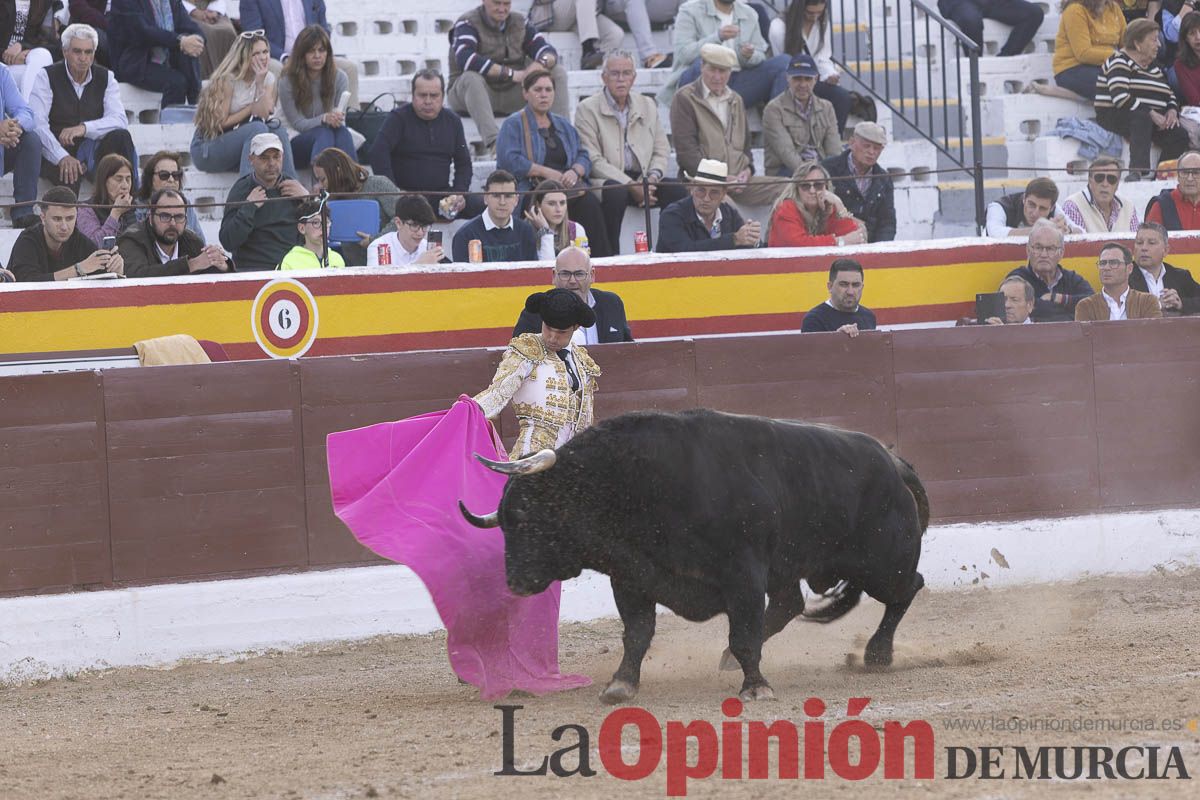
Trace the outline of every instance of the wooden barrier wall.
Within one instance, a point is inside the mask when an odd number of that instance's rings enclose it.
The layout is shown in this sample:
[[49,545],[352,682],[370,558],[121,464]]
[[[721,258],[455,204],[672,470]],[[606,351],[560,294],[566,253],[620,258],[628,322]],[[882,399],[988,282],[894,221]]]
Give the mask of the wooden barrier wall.
[[[18,594],[369,563],[377,560],[357,543],[331,513],[323,440],[328,433],[448,407],[462,392],[473,393],[488,383],[500,351],[460,350],[0,377],[0,594]],[[678,409],[705,406],[731,411],[827,422],[872,433],[914,463],[928,488],[935,518],[942,521],[1066,515],[1144,507],[1197,506],[1200,460],[1193,455],[1200,433],[1195,397],[1200,389],[1200,318],[1110,323],[906,330],[850,338],[837,334],[748,336],[594,347],[603,371],[597,405],[602,417],[642,408]],[[502,416],[501,431],[511,440],[514,419]]]

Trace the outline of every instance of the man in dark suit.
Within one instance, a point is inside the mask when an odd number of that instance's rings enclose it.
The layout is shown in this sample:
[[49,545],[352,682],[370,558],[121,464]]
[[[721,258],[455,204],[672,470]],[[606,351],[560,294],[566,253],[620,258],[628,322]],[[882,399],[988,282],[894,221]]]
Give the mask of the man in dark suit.
[[[581,344],[588,345],[613,342],[630,342],[634,341],[626,316],[623,302],[617,294],[592,288],[594,272],[589,255],[579,247],[569,247],[558,253],[553,274],[553,285],[557,288],[567,289],[575,293],[595,311],[596,324],[589,328],[580,328],[575,335],[582,338]],[[542,329],[542,321],[537,314],[522,310],[513,332],[513,338],[525,333],[539,333]]]
[[894,200],[894,189],[891,177],[877,162],[887,142],[887,135],[884,127],[872,122],[861,122],[854,127],[847,152],[830,157],[821,162],[833,180],[833,189],[842,200],[848,212],[866,224],[869,242],[890,241],[895,239],[897,227]]
[[[292,42],[286,40],[287,29],[282,0],[240,0],[239,5],[241,27],[243,31],[263,30],[269,43],[272,59],[282,62],[289,53]],[[304,26],[319,25],[328,32],[332,30],[327,18],[325,0],[300,0],[299,4],[303,13]],[[293,38],[300,31],[291,31]],[[290,4],[297,0],[288,0]]]
[[200,29],[187,13],[180,0],[169,0],[172,18],[169,28],[158,18],[153,0],[113,0],[109,15],[112,25],[109,35],[109,56],[118,80],[152,91],[162,92],[162,107],[196,102],[201,88],[201,71],[199,58],[204,53],[205,41]]
[[1158,223],[1146,222],[1138,227],[1133,247],[1135,267],[1129,277],[1129,286],[1138,291],[1150,293],[1159,299],[1164,315],[1171,316],[1200,314],[1200,286],[1188,270],[1165,263],[1164,259],[1169,251],[1167,229]]

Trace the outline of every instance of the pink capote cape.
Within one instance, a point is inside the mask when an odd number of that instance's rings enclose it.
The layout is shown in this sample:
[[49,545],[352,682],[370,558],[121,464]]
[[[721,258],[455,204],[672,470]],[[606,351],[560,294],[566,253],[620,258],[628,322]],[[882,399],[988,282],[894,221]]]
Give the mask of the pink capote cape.
[[487,469],[471,456],[475,452],[497,461],[508,460],[501,443],[476,403],[464,395],[448,410],[331,434],[327,438],[328,465],[334,511],[363,545],[385,558],[409,566],[424,583],[447,630],[450,665],[461,679],[480,688],[481,699],[495,700],[516,689],[538,694],[590,685],[588,676],[559,674],[557,649],[560,586],[558,582],[534,597],[515,597],[506,586],[503,535],[500,529],[476,529],[462,517],[456,505],[460,499],[477,515],[497,509],[506,477]]

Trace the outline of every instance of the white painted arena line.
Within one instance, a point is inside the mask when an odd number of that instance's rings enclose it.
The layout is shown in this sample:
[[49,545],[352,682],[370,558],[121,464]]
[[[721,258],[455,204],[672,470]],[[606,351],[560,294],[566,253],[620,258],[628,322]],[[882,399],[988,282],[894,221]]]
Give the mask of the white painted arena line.
[[[0,600],[0,681],[15,682],[62,675],[82,670],[124,666],[167,666],[184,659],[223,659],[274,649],[286,649],[314,643],[361,639],[378,635],[421,634],[442,628],[421,581],[405,566],[389,565],[275,576],[5,599]],[[930,589],[937,591],[1071,580],[1091,575],[1140,573],[1200,566],[1200,510],[1170,510],[1003,523],[958,524],[931,528],[926,535],[920,568]],[[607,577],[588,572],[563,586],[562,618],[570,622],[616,616]]]

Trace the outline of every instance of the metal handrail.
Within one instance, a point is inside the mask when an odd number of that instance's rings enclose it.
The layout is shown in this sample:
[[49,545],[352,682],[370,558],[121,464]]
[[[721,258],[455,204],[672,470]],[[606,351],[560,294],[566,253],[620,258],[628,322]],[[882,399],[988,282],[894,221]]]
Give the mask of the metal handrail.
[[[860,0],[850,0],[851,10],[847,11],[847,0],[839,0],[841,29],[834,61],[872,95],[965,172],[973,176],[977,227],[982,231],[984,224],[984,177],[979,62],[981,48],[926,0],[899,0],[894,20],[877,20],[873,2],[866,0],[866,31],[869,38],[866,55],[857,34],[864,21],[860,15]],[[953,60],[955,74],[952,84],[948,83],[947,65],[948,53],[955,50],[967,56],[971,131],[971,145],[969,158],[966,145],[962,61],[957,55]],[[941,65],[941,97],[934,97],[934,59],[924,59],[924,75],[920,74],[921,62],[919,46],[929,47],[936,43]],[[911,97],[903,74],[904,12],[908,8],[909,48],[914,60]],[[950,85],[956,90],[958,132],[956,137],[950,134]],[[901,77],[895,88],[886,66],[893,55],[901,62]],[[942,138],[936,138],[935,109],[937,99],[941,99]],[[883,81],[877,80],[874,52],[882,49]],[[923,77],[928,112],[922,118],[919,93]],[[855,31],[852,62],[847,44],[847,29]],[[865,62],[870,67],[868,75],[860,68]],[[918,11],[923,19],[923,26],[918,25]],[[923,27],[923,36],[918,36],[918,28]]]

